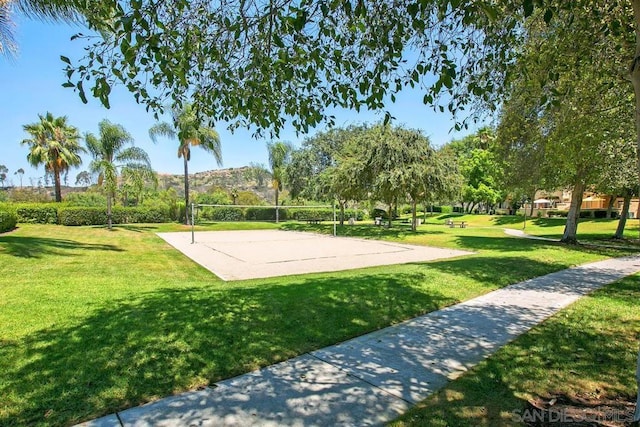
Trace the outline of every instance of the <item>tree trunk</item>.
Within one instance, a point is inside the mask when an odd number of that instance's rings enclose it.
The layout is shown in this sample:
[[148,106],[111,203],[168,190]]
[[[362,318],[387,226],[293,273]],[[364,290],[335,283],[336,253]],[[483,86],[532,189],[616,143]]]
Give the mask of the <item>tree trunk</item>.
[[[630,68],[630,77],[634,89],[635,101],[635,113],[636,139],[638,162],[639,180],[640,178],[640,0],[631,0],[633,10],[635,29],[635,42],[636,42],[634,58]],[[634,416],[634,422],[640,423],[640,351],[638,357],[636,377],[638,386],[636,410]]]
[[638,389],[635,412],[633,418],[633,422],[634,422],[636,426],[640,425],[640,350],[639,350],[637,362],[636,375],[636,380]]
[[611,219],[612,211],[613,207],[615,203],[616,197],[615,195],[610,195],[609,203],[608,203],[606,215],[606,219]]
[[417,231],[417,204],[413,199],[411,203],[412,209],[412,223],[411,228],[413,232]]
[[387,228],[391,228],[392,224],[393,210],[393,203],[391,203],[389,204],[388,213],[388,217]]
[[344,225],[345,211],[345,206],[346,202],[342,201],[339,201],[340,207],[340,225],[342,226]]
[[107,220],[108,230],[112,230],[112,206],[113,194],[109,189],[107,192]]
[[275,207],[276,205],[275,212],[275,222],[278,223],[279,221],[279,213],[278,209],[279,197],[279,190],[277,185],[275,188]]
[[562,235],[561,242],[565,243],[576,244],[577,240],[576,236],[581,206],[583,197],[583,193],[585,185],[581,182],[574,185],[569,213],[568,214],[563,236]]
[[626,193],[624,197],[623,207],[619,218],[617,229],[613,237],[616,239],[622,239],[624,234],[624,230],[626,225],[626,221],[628,216],[631,198],[630,193]]
[[185,224],[190,226],[190,221],[189,190],[189,186],[188,163],[187,156],[183,154],[184,168],[184,180],[185,202]]
[[62,201],[61,194],[61,188],[60,171],[56,169],[53,170],[54,178],[55,196],[55,200],[56,202],[60,202]]
[[530,204],[530,210],[529,217],[532,218],[533,218],[534,204],[535,196],[535,192],[531,195],[530,199],[531,203]]

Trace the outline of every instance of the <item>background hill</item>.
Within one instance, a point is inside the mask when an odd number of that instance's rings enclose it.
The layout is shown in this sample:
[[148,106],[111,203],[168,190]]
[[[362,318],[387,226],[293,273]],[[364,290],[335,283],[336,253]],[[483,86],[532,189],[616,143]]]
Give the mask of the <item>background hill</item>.
[[[251,167],[246,166],[238,168],[231,168],[212,170],[190,174],[190,192],[204,193],[209,192],[217,188],[221,188],[228,191],[236,190],[239,191],[250,191],[255,193],[262,199],[269,203],[273,203],[274,196],[274,192],[270,185],[270,181],[268,177],[262,177],[261,181],[256,175]],[[158,173],[158,183],[160,189],[167,189],[172,188],[176,190],[179,195],[184,195],[184,176]]]

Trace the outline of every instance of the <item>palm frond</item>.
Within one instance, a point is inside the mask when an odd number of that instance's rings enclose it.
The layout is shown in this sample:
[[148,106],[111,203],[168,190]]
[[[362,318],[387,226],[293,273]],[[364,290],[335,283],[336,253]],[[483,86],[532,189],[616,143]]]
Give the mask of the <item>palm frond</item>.
[[14,34],[15,24],[13,20],[13,16],[11,2],[7,0],[0,0],[0,55],[3,55],[11,57],[17,52],[17,45],[15,41]]
[[76,1],[62,0],[15,0],[16,8],[22,13],[32,18],[36,18],[53,21],[80,21],[81,3]]
[[158,136],[163,136],[172,139],[176,138],[176,132],[174,127],[170,124],[166,122],[159,122],[152,126],[149,131],[149,136],[152,141],[156,144]]
[[148,154],[142,149],[138,147],[129,147],[123,150],[122,150],[115,156],[114,160],[120,163],[134,164],[142,164],[142,165],[150,168],[151,163]]

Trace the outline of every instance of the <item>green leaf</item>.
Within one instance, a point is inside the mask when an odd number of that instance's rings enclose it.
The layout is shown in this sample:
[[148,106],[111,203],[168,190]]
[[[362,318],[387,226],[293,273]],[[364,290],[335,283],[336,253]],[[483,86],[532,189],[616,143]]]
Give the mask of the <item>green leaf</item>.
[[534,6],[533,0],[523,0],[524,16],[527,17],[531,16],[533,14]]
[[60,54],[60,59],[64,62],[70,65],[71,63],[68,57],[61,55]]

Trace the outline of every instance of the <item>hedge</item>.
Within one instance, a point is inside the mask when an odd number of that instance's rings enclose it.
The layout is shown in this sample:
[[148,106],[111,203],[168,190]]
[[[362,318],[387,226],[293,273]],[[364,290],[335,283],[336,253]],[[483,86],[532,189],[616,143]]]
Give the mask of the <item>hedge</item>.
[[[102,225],[107,224],[107,214],[105,208],[83,207],[65,207],[59,209],[59,223],[62,225],[71,226],[94,225]],[[112,223],[117,223],[114,219]]]
[[240,221],[244,220],[245,216],[243,211],[241,208],[228,206],[230,207],[205,207],[199,208],[200,210],[198,216],[205,219],[217,221]]
[[[252,207],[246,209],[245,214],[245,219],[251,221],[275,221],[276,217],[274,216],[276,215],[275,208],[267,207]],[[278,209],[279,220],[288,220],[288,212],[286,208]]]
[[56,224],[58,223],[58,212],[59,206],[52,203],[44,203],[40,204],[17,204],[15,210],[17,217],[19,223]]
[[[290,219],[302,221],[317,219],[324,221],[333,221],[333,209],[327,208],[308,209],[302,208],[295,208],[288,211]],[[339,211],[337,211],[337,215],[339,215]]]
[[[112,224],[135,223],[159,223],[171,221],[169,212],[164,209],[141,207],[114,207],[112,210]],[[80,207],[61,207],[59,210],[59,224],[69,226],[94,225],[106,225],[108,220],[107,213],[105,208]]]
[[115,219],[117,219],[118,223],[162,223],[173,221],[170,209],[165,208],[147,207],[128,207],[124,208],[120,207],[115,207],[112,212]]
[[[590,210],[580,210],[580,218],[597,218],[599,219],[606,218],[607,210],[594,210],[588,209]],[[565,210],[547,210],[547,217],[567,217],[569,212]],[[618,212],[612,210],[611,215],[612,219],[618,218]]]
[[18,219],[16,213],[6,208],[0,208],[0,233],[6,232],[11,230],[15,228]]

